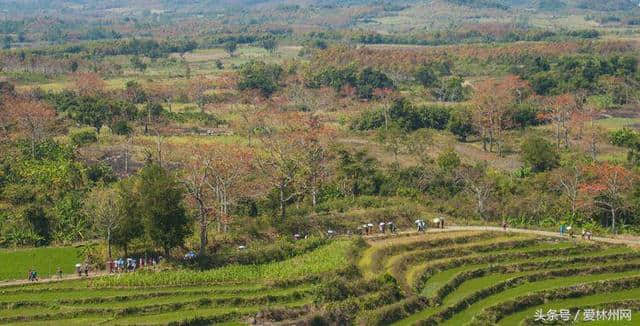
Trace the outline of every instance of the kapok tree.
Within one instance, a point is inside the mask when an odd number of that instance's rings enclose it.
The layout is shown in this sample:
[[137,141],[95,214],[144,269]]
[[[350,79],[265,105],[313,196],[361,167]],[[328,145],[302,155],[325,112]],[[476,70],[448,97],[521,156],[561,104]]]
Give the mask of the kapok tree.
[[80,95],[85,96],[95,96],[104,92],[106,88],[106,84],[102,78],[97,73],[89,72],[77,72],[71,75],[74,84],[74,88]]
[[583,197],[585,192],[580,190],[585,180],[585,172],[583,167],[574,162],[574,163],[560,169],[557,169],[554,174],[554,178],[556,187],[563,195],[563,196],[568,202],[571,208],[571,217],[575,218],[579,209],[581,208],[584,203]]
[[206,183],[215,200],[218,211],[218,232],[220,232],[223,224],[225,232],[230,218],[230,207],[236,203],[241,197],[249,197],[255,189],[248,181],[254,166],[254,154],[252,150],[235,145],[216,144],[207,152],[207,160],[210,162],[208,167],[209,171],[209,175],[206,179]]
[[205,107],[209,102],[209,97],[207,93],[213,86],[213,82],[205,76],[202,75],[190,80],[189,85],[188,91],[192,101],[196,102],[201,112],[204,112]]
[[486,162],[482,162],[472,166],[464,166],[460,167],[457,174],[459,179],[461,179],[464,184],[464,189],[472,195],[475,200],[476,206],[476,213],[481,219],[486,219],[487,205],[493,190],[493,185],[487,174],[488,166]]
[[327,149],[327,143],[332,140],[333,130],[324,125],[317,116],[311,116],[305,124],[300,145],[307,150],[302,156],[303,160],[302,170],[303,178],[303,186],[305,190],[311,197],[313,207],[317,206],[317,199],[320,188],[322,184],[329,176],[329,155]]
[[487,151],[487,145],[489,145],[488,151],[493,151],[494,143],[498,148],[498,153],[502,153],[501,138],[502,132],[509,127],[510,121],[506,113],[512,105],[522,102],[526,98],[530,92],[530,87],[528,83],[516,76],[510,75],[500,79],[488,79],[480,83],[475,87],[472,101],[475,107],[473,119],[478,131],[480,132],[483,142],[483,149]]
[[564,148],[569,148],[569,133],[571,125],[570,121],[573,116],[577,106],[575,97],[571,94],[565,94],[554,97],[549,101],[548,106],[549,110],[544,114],[545,118],[551,120],[555,125],[556,145],[558,149],[564,141]]
[[31,147],[31,155],[35,157],[36,146],[51,134],[56,115],[54,109],[45,103],[38,101],[26,99],[15,99],[6,103],[5,106],[10,121],[17,126],[18,134],[29,140]]
[[213,210],[212,204],[213,200],[213,195],[208,185],[208,180],[211,176],[211,159],[207,156],[209,148],[206,144],[202,146],[188,148],[187,153],[183,152],[179,155],[183,158],[183,173],[181,179],[183,185],[186,190],[187,202],[196,212],[198,225],[200,230],[200,256],[204,255],[208,242],[208,228],[211,222]]
[[627,204],[627,196],[634,183],[635,175],[623,166],[606,163],[602,164],[593,164],[585,167],[585,172],[588,176],[585,181],[580,185],[580,191],[586,195],[587,203],[595,207],[599,207],[608,211],[610,215],[612,232],[616,233],[616,223],[618,214]]
[[84,204],[84,208],[87,215],[91,217],[93,225],[98,233],[104,237],[107,245],[107,250],[108,260],[112,261],[112,251],[113,235],[121,225],[124,218],[123,210],[120,209],[118,192],[114,189],[110,188],[103,188],[97,187],[92,190],[87,197]]
[[268,184],[277,190],[279,194],[279,201],[280,215],[283,222],[286,218],[286,207],[287,203],[299,194],[295,186],[300,179],[302,173],[303,159],[303,154],[306,150],[303,146],[300,137],[300,129],[301,124],[297,121],[287,120],[285,127],[276,132],[264,133],[261,138],[261,152],[256,159],[257,166],[266,178]]

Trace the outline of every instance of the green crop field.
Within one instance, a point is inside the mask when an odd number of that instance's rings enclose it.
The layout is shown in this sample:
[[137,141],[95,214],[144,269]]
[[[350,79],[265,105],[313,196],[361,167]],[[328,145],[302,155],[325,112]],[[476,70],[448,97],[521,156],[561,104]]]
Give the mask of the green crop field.
[[36,248],[30,249],[0,250],[0,283],[7,280],[26,279],[29,269],[35,269],[40,277],[45,277],[55,274],[58,267],[62,268],[64,274],[74,273],[74,266],[78,261],[78,249],[71,247],[61,247],[59,248]]
[[[183,324],[243,324],[260,321],[255,316],[270,316],[276,320],[293,320],[320,315],[327,317],[348,306],[351,323],[365,325],[535,325],[535,311],[593,309],[630,309],[637,314],[640,285],[640,251],[628,247],[504,232],[454,231],[445,233],[405,234],[392,237],[369,238],[366,246],[354,240],[336,240],[311,251],[289,259],[260,265],[233,265],[202,272],[182,270],[155,272],[142,272],[92,279],[0,287],[0,324],[39,325],[134,324],[138,325]],[[40,249],[38,255],[55,252],[60,260],[74,260],[73,249]],[[3,257],[25,257],[27,250],[2,253]],[[336,283],[335,276],[349,279],[348,283]],[[619,325],[611,322],[599,321],[597,325]],[[14,277],[3,269],[3,277]],[[634,325],[621,321],[620,325]]]

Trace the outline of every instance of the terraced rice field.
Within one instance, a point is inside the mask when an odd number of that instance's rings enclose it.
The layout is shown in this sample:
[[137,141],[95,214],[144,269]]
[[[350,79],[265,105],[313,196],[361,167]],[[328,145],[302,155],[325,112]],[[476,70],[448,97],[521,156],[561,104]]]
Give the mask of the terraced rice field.
[[[362,273],[372,278],[385,273],[393,275],[404,291],[404,299],[359,313],[358,320],[362,325],[542,325],[534,320],[537,309],[543,311],[568,309],[574,312],[578,309],[597,309],[605,304],[620,310],[626,305],[640,316],[636,300],[640,298],[640,252],[625,246],[617,246],[586,242],[511,233],[450,232],[443,234],[408,237],[391,241],[373,241],[362,257],[360,267],[369,269]],[[604,322],[600,324],[623,325],[634,325],[633,322]]]
[[[348,239],[334,241],[311,252],[284,261],[255,266],[232,266],[204,272],[181,271],[154,273],[138,273],[119,277],[2,287],[0,291],[0,324],[31,325],[90,325],[239,324],[304,320],[320,314],[330,324],[395,325],[540,325],[533,319],[537,311],[568,309],[574,314],[578,309],[631,309],[634,319],[640,319],[640,251],[628,247],[504,232],[453,231],[420,235],[408,234],[367,239],[368,247]],[[587,325],[638,325],[633,322],[599,322],[583,322]],[[336,277],[348,280],[347,285],[334,285]]]

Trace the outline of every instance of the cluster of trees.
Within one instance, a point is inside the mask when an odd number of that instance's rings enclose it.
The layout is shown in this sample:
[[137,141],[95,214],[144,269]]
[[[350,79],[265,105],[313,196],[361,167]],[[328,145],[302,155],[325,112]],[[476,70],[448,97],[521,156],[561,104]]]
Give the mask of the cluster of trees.
[[638,59],[633,56],[615,56],[605,57],[589,55],[585,56],[566,56],[551,60],[543,57],[531,58],[527,64],[512,68],[512,71],[529,81],[534,91],[541,95],[556,95],[568,92],[574,92],[578,90],[586,90],[593,94],[607,94],[613,98],[615,103],[624,104],[630,99],[628,95],[638,82]]
[[278,64],[269,64],[259,61],[251,61],[242,65],[239,70],[240,79],[237,84],[239,90],[246,90],[251,89],[260,91],[263,96],[268,97],[278,90],[280,86],[280,81],[284,71]]
[[506,27],[498,32],[491,30],[482,30],[481,28],[440,31],[425,34],[409,35],[382,34],[373,32],[355,34],[350,36],[351,41],[366,44],[399,44],[430,45],[434,46],[439,45],[473,43],[502,42],[509,42],[528,41],[532,42],[549,41],[557,41],[573,39],[597,39],[601,34],[596,30],[583,30],[561,31],[542,30],[520,29],[512,27]]
[[172,173],[155,163],[150,163],[139,171],[137,175],[113,185],[100,185],[94,188],[88,193],[83,207],[94,230],[106,240],[108,251],[108,258],[111,259],[112,252],[111,248],[112,244],[120,246],[127,256],[129,245],[138,239],[151,244],[150,249],[160,248],[168,258],[172,249],[183,245],[186,237],[191,234],[191,227],[192,219],[187,213],[184,203],[185,194],[180,182]]
[[140,113],[137,107],[129,101],[113,99],[103,94],[82,95],[70,90],[59,93],[47,93],[45,99],[60,113],[62,113],[79,124],[91,126],[99,130],[103,126],[113,127],[120,124],[135,120],[139,117]]
[[384,73],[370,67],[360,69],[355,65],[349,65],[344,67],[336,67],[330,66],[320,70],[311,72],[306,76],[305,81],[307,87],[316,88],[324,86],[333,88],[338,92],[343,91],[347,88],[354,88],[359,98],[366,99],[371,99],[374,95],[374,90],[379,89],[387,89],[391,90],[395,88],[393,81]]
[[395,100],[389,108],[384,108],[363,112],[359,118],[352,120],[351,129],[360,131],[377,129],[387,127],[392,124],[406,131],[414,131],[418,129],[427,128],[442,130],[446,129],[451,118],[451,113],[454,109],[446,106],[432,105],[414,106],[407,99],[402,99]]
[[[461,140],[466,141],[469,136],[478,135],[486,142],[485,147],[489,145],[488,150],[492,151],[496,135],[500,133],[496,128],[500,128],[500,131],[540,124],[546,122],[540,118],[542,113],[534,103],[525,102],[524,98],[516,100],[513,95],[516,91],[510,85],[518,89],[518,85],[511,79],[496,85],[492,84],[481,85],[474,98],[474,103],[470,105],[447,106],[441,105],[428,105],[416,106],[406,99],[395,100],[388,108],[384,107],[376,110],[365,111],[351,123],[351,129],[360,131],[377,129],[394,125],[408,132],[424,128],[440,130],[449,130]],[[480,92],[485,87],[508,88],[495,96],[484,95]]]

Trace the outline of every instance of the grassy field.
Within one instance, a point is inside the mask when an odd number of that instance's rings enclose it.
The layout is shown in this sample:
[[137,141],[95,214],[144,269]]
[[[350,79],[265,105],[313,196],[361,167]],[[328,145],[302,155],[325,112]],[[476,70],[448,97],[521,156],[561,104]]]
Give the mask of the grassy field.
[[75,272],[75,264],[78,263],[78,249],[73,247],[61,247],[59,248],[42,248],[20,249],[11,250],[7,249],[0,250],[0,283],[7,280],[26,279],[29,269],[35,269],[40,277],[46,277],[55,274],[58,267],[62,268],[64,274]]
[[[334,305],[356,303],[353,317],[358,324],[375,325],[412,325],[429,324],[452,325],[517,325],[532,318],[537,309],[571,309],[606,306],[636,299],[640,293],[640,252],[629,247],[533,236],[504,232],[496,233],[486,232],[457,231],[422,235],[413,234],[369,239],[369,246],[356,255],[349,253],[358,246],[350,239],[339,239],[309,252],[283,261],[251,266],[234,265],[202,272],[178,270],[161,272],[141,272],[90,280],[79,280],[0,287],[0,324],[31,325],[85,324],[128,325],[157,325],[175,322],[230,325],[245,324],[257,315],[280,316],[285,319],[311,318],[321,306],[314,306],[325,283],[321,278],[341,273],[353,262],[360,273],[350,273],[350,287],[365,287],[365,294],[335,301]],[[387,279],[393,274],[401,291],[389,296],[389,286],[376,286],[381,279]]]

